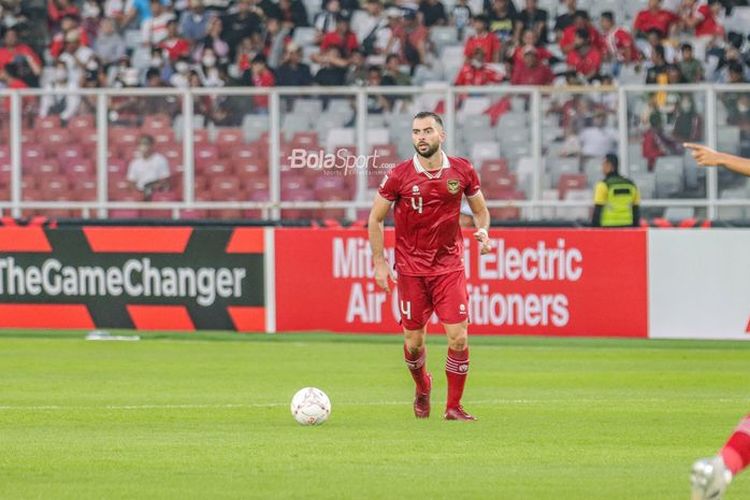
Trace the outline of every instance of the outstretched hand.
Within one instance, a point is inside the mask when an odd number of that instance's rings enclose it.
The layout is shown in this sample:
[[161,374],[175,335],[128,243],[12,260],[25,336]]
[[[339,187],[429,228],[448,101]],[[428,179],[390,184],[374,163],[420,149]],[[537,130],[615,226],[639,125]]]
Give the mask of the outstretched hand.
[[715,150],[706,146],[694,143],[684,143],[683,145],[686,149],[690,150],[693,157],[700,166],[718,166],[721,162],[721,154]]

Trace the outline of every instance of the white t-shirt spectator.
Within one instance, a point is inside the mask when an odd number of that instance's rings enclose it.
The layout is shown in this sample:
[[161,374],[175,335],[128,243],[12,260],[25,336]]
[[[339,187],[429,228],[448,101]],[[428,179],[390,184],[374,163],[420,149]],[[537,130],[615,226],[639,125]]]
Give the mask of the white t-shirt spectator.
[[144,44],[148,43],[154,46],[162,42],[167,36],[167,25],[169,21],[176,19],[174,14],[170,12],[164,12],[157,17],[153,17],[142,22],[141,27],[141,39]]
[[127,180],[134,183],[138,189],[142,191],[147,185],[160,180],[167,179],[170,175],[167,159],[159,153],[153,153],[147,158],[136,158],[131,161],[128,168]]
[[613,129],[609,127],[599,127],[591,126],[585,128],[580,132],[581,150],[582,155],[593,157],[603,157],[607,154],[614,152],[617,147],[617,132]]

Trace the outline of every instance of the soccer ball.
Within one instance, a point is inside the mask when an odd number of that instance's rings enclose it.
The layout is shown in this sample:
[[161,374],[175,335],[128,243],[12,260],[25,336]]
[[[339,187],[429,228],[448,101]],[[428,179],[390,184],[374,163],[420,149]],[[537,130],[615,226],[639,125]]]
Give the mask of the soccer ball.
[[321,424],[327,420],[331,412],[331,403],[328,397],[322,390],[312,387],[307,387],[298,391],[293,397],[291,403],[291,413],[298,423],[302,425],[317,425]]

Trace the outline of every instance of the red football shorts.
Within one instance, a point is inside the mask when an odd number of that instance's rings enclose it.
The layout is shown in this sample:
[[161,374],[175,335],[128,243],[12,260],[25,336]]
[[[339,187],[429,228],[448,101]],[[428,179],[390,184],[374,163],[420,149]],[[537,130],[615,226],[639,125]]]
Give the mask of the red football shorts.
[[403,327],[410,330],[417,330],[422,328],[429,320],[434,310],[441,322],[445,324],[456,324],[468,320],[468,295],[464,269],[436,276],[411,276],[399,275],[397,281],[401,322]]

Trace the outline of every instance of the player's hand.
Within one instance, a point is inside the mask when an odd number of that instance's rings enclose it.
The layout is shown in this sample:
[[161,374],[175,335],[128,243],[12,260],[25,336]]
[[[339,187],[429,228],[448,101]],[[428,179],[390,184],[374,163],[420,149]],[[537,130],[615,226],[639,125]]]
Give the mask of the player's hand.
[[480,244],[480,254],[483,255],[491,252],[492,248],[489,238],[488,234],[487,234],[486,230],[479,230],[473,234],[475,238]]
[[376,284],[386,292],[390,292],[389,280],[395,284],[397,280],[396,280],[395,276],[389,266],[387,261],[381,261],[376,263],[375,264],[375,278]]
[[683,145],[686,149],[690,150],[693,157],[700,166],[716,166],[720,164],[722,154],[711,148],[699,144],[691,143],[684,143]]

